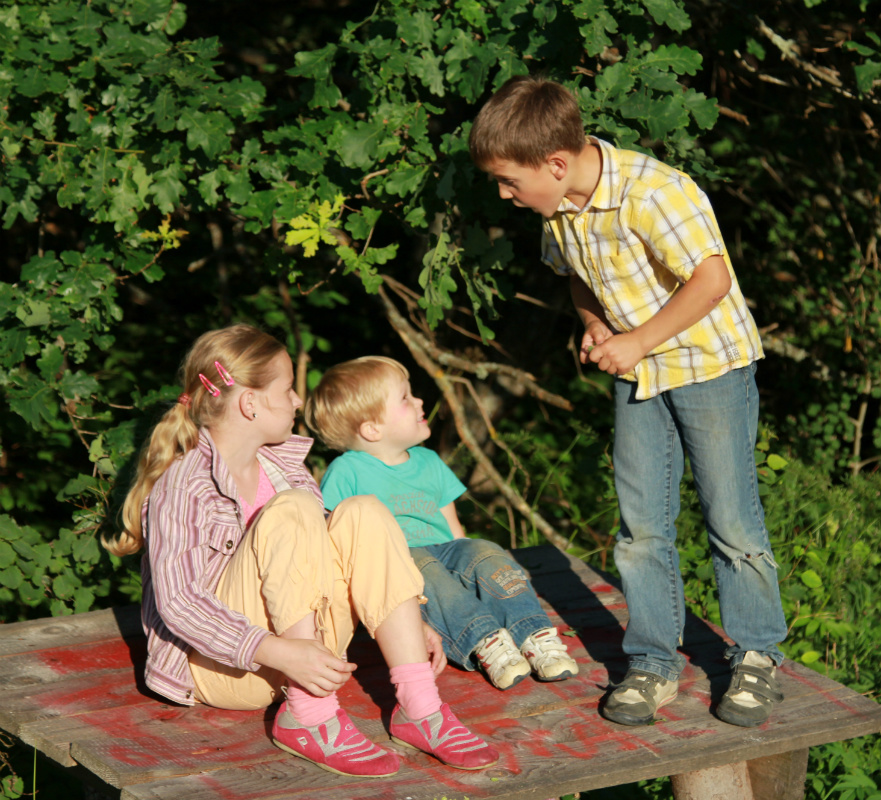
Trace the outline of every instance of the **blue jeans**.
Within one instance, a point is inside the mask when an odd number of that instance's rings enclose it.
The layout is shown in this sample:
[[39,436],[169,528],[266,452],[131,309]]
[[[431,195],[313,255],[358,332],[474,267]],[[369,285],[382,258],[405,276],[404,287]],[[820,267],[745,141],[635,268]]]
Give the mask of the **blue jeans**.
[[429,602],[421,606],[423,618],[439,633],[448,659],[470,671],[477,666],[470,655],[483,638],[503,627],[507,628],[518,647],[535,631],[552,625],[543,610],[523,568],[502,548],[490,541],[465,538],[419,548],[411,548],[410,552],[425,581],[425,594]]
[[785,638],[787,629],[780,600],[777,574],[759,495],[754,453],[758,421],[758,400],[754,364],[705,382],[671,390],[648,400],[635,400],[636,383],[615,381],[615,435],[613,459],[621,522],[614,558],[621,575],[630,618],[622,645],[632,667],[676,680],[686,662],[676,649],[681,642],[685,619],[683,585],[679,569],[675,522],[680,509],[680,483],[684,468],[684,450],[688,454],[709,537],[724,630],[735,643],[725,654],[736,666],[748,651],[757,651],[779,663],[784,659],[776,645]]

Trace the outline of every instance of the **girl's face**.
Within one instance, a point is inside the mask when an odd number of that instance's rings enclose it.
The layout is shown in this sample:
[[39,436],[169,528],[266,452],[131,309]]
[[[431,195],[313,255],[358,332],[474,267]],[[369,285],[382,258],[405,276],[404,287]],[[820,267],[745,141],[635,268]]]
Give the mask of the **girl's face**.
[[253,422],[262,433],[266,444],[285,442],[292,432],[296,410],[304,404],[294,389],[294,372],[291,359],[286,352],[281,352],[270,362],[275,376],[263,390],[255,390],[255,400],[254,411],[257,415]]

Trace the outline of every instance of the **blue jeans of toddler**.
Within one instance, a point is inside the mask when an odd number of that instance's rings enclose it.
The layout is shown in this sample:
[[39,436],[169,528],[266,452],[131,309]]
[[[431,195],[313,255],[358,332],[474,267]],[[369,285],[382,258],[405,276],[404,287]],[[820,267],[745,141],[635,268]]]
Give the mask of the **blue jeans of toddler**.
[[508,629],[516,645],[520,647],[525,639],[536,631],[552,624],[542,608],[525,571],[506,551],[491,541],[465,538],[419,548],[411,548],[410,552],[425,581],[424,593],[429,602],[421,607],[423,617],[440,635],[448,659],[470,671],[477,668],[471,654],[483,638],[503,627]]

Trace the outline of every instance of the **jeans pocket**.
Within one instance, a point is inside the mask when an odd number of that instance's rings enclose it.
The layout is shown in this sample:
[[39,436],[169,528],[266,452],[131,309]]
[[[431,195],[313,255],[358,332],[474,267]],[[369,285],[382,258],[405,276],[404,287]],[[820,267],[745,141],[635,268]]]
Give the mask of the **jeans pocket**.
[[504,600],[516,597],[529,589],[528,578],[524,570],[513,565],[504,564],[488,575],[482,575],[478,577],[478,582],[483,590],[500,600]]

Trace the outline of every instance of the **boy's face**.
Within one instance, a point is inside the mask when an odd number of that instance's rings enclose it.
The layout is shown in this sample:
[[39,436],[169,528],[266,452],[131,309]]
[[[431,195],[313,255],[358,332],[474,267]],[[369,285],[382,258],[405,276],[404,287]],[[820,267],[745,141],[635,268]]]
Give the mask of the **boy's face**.
[[431,433],[424,416],[422,400],[412,395],[409,381],[401,376],[392,376],[386,382],[388,392],[382,422],[377,423],[382,435],[382,444],[405,450],[426,440]]
[[545,217],[551,217],[557,210],[565,194],[565,185],[556,177],[552,163],[547,162],[536,168],[525,166],[511,161],[497,160],[489,164],[487,170],[490,175],[498,184],[500,198],[513,201],[515,206],[529,208]]

